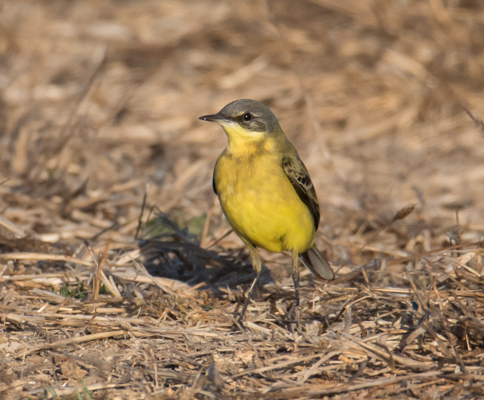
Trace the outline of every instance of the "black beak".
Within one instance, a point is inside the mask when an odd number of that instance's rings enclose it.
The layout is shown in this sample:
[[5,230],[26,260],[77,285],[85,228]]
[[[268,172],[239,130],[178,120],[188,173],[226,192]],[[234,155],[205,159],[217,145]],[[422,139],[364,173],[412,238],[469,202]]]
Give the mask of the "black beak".
[[219,114],[215,114],[213,115],[207,115],[199,117],[200,120],[211,122],[215,122],[219,123],[224,120],[226,119]]

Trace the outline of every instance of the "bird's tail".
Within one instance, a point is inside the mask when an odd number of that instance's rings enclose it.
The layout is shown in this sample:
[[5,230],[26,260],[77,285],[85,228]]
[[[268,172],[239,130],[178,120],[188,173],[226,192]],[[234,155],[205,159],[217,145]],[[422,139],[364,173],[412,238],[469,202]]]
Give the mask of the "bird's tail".
[[299,257],[305,266],[317,277],[327,280],[334,280],[334,275],[333,270],[328,262],[314,246],[306,252],[299,255]]

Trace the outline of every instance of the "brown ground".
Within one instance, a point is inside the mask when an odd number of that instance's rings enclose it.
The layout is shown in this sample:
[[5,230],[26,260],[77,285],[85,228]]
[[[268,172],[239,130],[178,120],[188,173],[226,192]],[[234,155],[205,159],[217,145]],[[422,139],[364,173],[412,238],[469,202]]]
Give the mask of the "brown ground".
[[[481,396],[484,377],[484,260],[481,240],[484,230],[484,44],[484,6],[480,0],[346,0],[194,1],[157,0],[65,1],[4,0],[0,5],[0,183],[0,222],[0,398],[217,399],[313,399],[331,396],[340,399],[372,398],[469,399]],[[318,283],[301,270],[304,289],[300,330],[287,318],[293,297],[289,258],[264,252],[264,282],[246,315],[247,332],[233,328],[233,317],[254,274],[240,242],[233,233],[209,251],[203,250],[228,230],[211,190],[211,168],[227,142],[220,128],[196,119],[238,98],[254,98],[270,105],[307,165],[319,195],[323,217],[318,242],[338,273],[336,282]],[[148,193],[143,221],[150,220],[135,239],[144,192]],[[92,299],[97,270],[101,275],[101,295]],[[413,204],[416,209],[402,220],[397,212]]]

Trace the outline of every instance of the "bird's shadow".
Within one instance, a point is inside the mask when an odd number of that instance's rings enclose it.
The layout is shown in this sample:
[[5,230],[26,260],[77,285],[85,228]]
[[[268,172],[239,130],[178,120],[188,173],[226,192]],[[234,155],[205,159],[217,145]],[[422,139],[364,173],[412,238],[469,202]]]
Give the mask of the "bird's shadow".
[[[144,262],[144,266],[151,275],[173,279],[184,282],[192,286],[198,285],[199,290],[211,290],[216,297],[223,294],[222,290],[227,288],[234,289],[241,287],[245,290],[253,281],[255,277],[250,258],[245,251],[238,250],[224,251],[220,254],[200,247],[198,238],[185,228],[181,228],[166,214],[158,212],[156,216],[143,225],[139,235],[144,238],[137,240]],[[263,266],[257,287],[274,282],[267,267]]]

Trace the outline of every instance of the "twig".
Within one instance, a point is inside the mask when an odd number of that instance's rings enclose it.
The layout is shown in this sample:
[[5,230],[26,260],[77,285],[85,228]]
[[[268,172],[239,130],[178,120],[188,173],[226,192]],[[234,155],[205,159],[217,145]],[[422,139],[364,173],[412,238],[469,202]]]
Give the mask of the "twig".
[[461,104],[461,106],[471,119],[475,124],[475,126],[479,129],[484,132],[484,123],[482,119],[477,118],[472,114],[468,108]]
[[391,222],[381,228],[360,248],[360,252],[379,235],[382,231],[386,229],[394,223],[395,221],[404,219],[405,218],[415,210],[416,204],[412,204],[401,209],[396,213]]
[[9,260],[31,260],[54,261],[65,261],[63,262],[78,264],[90,267],[94,264],[89,262],[81,260],[77,258],[65,255],[44,254],[42,253],[19,252],[17,253],[8,253],[0,254],[0,259]]
[[87,335],[63,340],[34,347],[25,351],[21,350],[17,351],[17,356],[22,356],[24,357],[39,351],[53,348],[57,348],[63,346],[73,344],[83,343],[95,340],[108,338],[120,335],[123,335],[127,332],[123,330],[117,330],[115,331],[105,332]]
[[228,231],[213,243],[209,245],[206,249],[207,250],[211,248],[217,244],[233,232],[233,229],[231,229]]
[[218,199],[217,196],[214,196],[214,199],[212,207],[211,207],[206,216],[204,223],[200,240],[199,245],[202,249],[203,248],[205,247],[205,243],[209,228],[211,219],[213,214],[214,210],[218,203]]
[[138,236],[141,228],[142,226],[142,219],[144,211],[146,204],[147,195],[147,191],[145,190],[142,201],[142,203],[138,220],[138,224],[135,235],[135,240],[138,240]]

